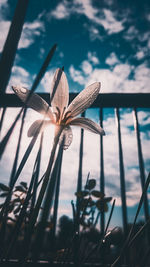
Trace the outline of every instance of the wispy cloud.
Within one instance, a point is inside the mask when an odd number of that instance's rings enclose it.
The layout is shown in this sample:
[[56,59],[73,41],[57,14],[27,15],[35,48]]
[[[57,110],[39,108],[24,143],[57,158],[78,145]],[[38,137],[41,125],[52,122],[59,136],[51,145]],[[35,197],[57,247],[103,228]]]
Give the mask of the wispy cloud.
[[2,18],[3,14],[3,12],[6,12],[7,8],[8,1],[6,0],[1,0],[0,3],[0,12],[1,10],[0,16],[0,20]]
[[63,3],[58,4],[56,8],[56,9],[49,13],[47,17],[53,16],[54,17],[57,19],[67,19],[70,15],[70,14],[67,2],[65,1],[63,1]]
[[150,50],[150,31],[145,29],[142,30],[137,28],[135,25],[130,25],[130,27],[126,30],[125,30],[123,34],[123,38],[127,41],[130,42],[131,47],[134,49],[135,53],[134,57],[138,60],[144,59],[145,57],[149,56]]
[[0,35],[0,53],[2,50],[4,45],[8,32],[10,25],[10,21],[6,21],[2,20],[1,22],[0,20],[0,25],[1,33],[4,33]]
[[26,48],[33,44],[35,40],[36,36],[40,36],[41,34],[44,30],[44,26],[43,22],[40,21],[40,19],[38,19],[32,22],[31,23],[27,22],[24,24],[23,29],[19,43],[18,47],[19,49],[24,48]]
[[29,73],[29,72],[22,67],[18,66],[14,66],[12,69],[12,73],[10,79],[9,84],[8,84],[6,92],[8,93],[12,93],[12,91],[11,86],[13,85],[17,86],[16,85],[24,86],[26,88],[30,88],[32,83],[33,79]]
[[[97,31],[96,26],[96,25],[101,26],[103,27],[108,34],[118,33],[124,29],[123,22],[125,21],[121,20],[118,20],[116,14],[112,11],[108,9],[104,8],[100,10],[100,9],[92,5],[92,1],[90,0],[85,0],[83,1],[79,0],[75,0],[70,5],[69,1],[64,0],[56,6],[56,8],[48,14],[48,18],[54,17],[56,19],[67,19],[73,14],[78,14],[83,15],[95,24],[95,30]],[[96,34],[99,32],[97,32],[92,32]]]
[[99,58],[97,56],[96,52],[90,52],[89,50],[88,55],[88,60],[95,65],[99,64],[100,62],[99,63]]
[[[106,60],[106,63],[110,65],[112,67],[109,69],[105,69],[93,68],[93,71],[88,73],[88,76],[83,66],[82,62],[78,70],[72,65],[71,64],[69,71],[72,79],[80,84],[85,86],[96,81],[100,81],[102,84],[101,92],[106,93],[115,92],[113,93],[124,92],[138,92],[140,93],[149,92],[149,85],[150,69],[147,65],[146,63],[140,65],[136,67],[127,63],[121,63],[117,57],[113,52]],[[132,74],[132,78],[130,78],[131,73]]]
[[133,39],[137,38],[137,37],[139,33],[139,32],[135,26],[131,25],[128,29],[129,30],[126,30],[124,34],[124,38],[129,41],[133,40]]
[[[45,30],[44,25],[44,24],[41,20],[41,15],[40,13],[37,19],[36,19],[32,22],[25,22],[23,28],[23,29],[19,43],[18,48],[19,49],[24,48],[28,48],[30,45],[34,43],[36,37],[40,35]],[[7,2],[6,0],[2,0],[0,4],[0,10],[2,11],[4,10],[5,12],[2,12],[0,16],[0,27],[1,31],[0,40],[0,52],[2,51],[9,29],[11,23],[12,22],[6,19],[6,11],[8,11]]]
[[109,56],[109,58],[108,56],[105,62],[107,64],[111,66],[115,65],[121,62],[119,60],[118,58],[114,52],[112,52]]

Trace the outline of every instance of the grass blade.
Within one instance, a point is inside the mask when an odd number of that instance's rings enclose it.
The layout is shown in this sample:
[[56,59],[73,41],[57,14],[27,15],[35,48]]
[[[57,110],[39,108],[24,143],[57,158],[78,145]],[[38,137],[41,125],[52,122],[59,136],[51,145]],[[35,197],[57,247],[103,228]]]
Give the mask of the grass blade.
[[44,201],[44,205],[41,219],[38,225],[35,242],[34,251],[34,259],[37,259],[38,255],[40,251],[40,247],[42,246],[42,242],[47,222],[48,216],[49,216],[52,205],[54,194],[56,187],[57,182],[60,168],[61,166],[63,151],[63,141],[62,143],[59,148],[59,149],[55,163],[51,176],[46,194],[45,200]]
[[24,240],[24,249],[22,253],[20,258],[21,262],[24,261],[28,253],[29,247],[29,246],[33,232],[34,226],[36,222],[39,212],[47,187],[49,179],[53,164],[56,150],[60,135],[63,129],[60,129],[60,131],[56,137],[55,135],[55,140],[53,146],[50,157],[47,169],[44,177],[42,177],[43,183],[41,187],[37,201],[34,209],[32,215]]
[[38,181],[40,169],[41,157],[42,150],[43,138],[43,132],[41,135],[40,145],[36,160],[34,168],[34,170],[33,174],[35,177],[33,189],[32,199],[31,206],[31,214],[35,205],[37,191],[38,185]]
[[2,110],[2,112],[0,122],[0,132],[2,128],[2,127],[5,114],[6,110],[5,106]]
[[110,213],[107,224],[105,229],[104,236],[106,235],[108,229],[112,216],[114,209],[115,205],[115,201],[117,200],[114,199],[111,209]]
[[37,75],[31,88],[31,92],[34,92],[40,82],[44,75],[47,69],[47,68],[51,61],[53,56],[54,56],[55,51],[57,47],[57,44],[54,44],[52,48],[50,50],[42,66],[41,65],[41,69],[40,69],[38,74]]
[[133,224],[126,240],[119,256],[114,262],[111,266],[112,267],[118,266],[117,265],[118,263],[125,251],[130,241],[133,231],[135,227],[136,221],[138,216],[143,203],[144,198],[148,188],[150,181],[150,172],[147,178],[146,182],[143,189],[142,195],[140,199],[138,207],[134,220]]
[[16,125],[16,124],[20,117],[23,110],[23,108],[22,108],[16,117],[14,121],[6,134],[0,143],[0,160],[2,156],[6,146],[13,131]]
[[[40,69],[40,70],[35,79],[31,88],[31,93],[33,93],[37,87],[45,73],[47,68],[50,63],[56,49],[57,45],[55,44],[50,50],[41,68]],[[19,119],[24,108],[23,107],[16,117],[16,119],[14,121],[12,125],[4,137],[0,144],[0,160],[2,156],[6,146],[13,131],[15,127],[17,122]]]
[[15,176],[13,180],[11,188],[12,187],[15,185],[15,184],[25,164],[28,159],[29,156],[31,152],[36,141],[41,128],[43,123],[42,122],[37,132],[36,133],[33,137],[29,145],[28,146],[28,147],[21,161],[17,171],[16,172]]
[[9,181],[10,187],[13,182],[13,179],[15,175],[18,161],[20,147],[22,136],[23,131],[24,123],[25,118],[27,109],[26,110],[25,108],[23,113],[21,125],[19,135],[17,147],[15,155],[15,157],[12,170],[10,178],[10,183]]

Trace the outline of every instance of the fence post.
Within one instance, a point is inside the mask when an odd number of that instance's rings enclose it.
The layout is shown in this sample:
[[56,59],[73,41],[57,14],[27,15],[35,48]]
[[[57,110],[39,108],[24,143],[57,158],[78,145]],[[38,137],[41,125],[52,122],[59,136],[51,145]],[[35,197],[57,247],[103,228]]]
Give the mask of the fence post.
[[[81,135],[80,144],[79,159],[79,164],[78,175],[77,188],[77,192],[80,192],[82,189],[82,173],[83,157],[83,145],[84,135],[84,131],[85,130],[81,129]],[[80,209],[80,201],[78,197],[77,198],[76,202],[77,216],[76,220],[77,224],[77,228],[76,231],[79,231],[79,225]],[[85,113],[84,114],[83,112],[82,117],[85,117]]]
[[[100,139],[100,191],[104,194],[105,181],[104,178],[104,162],[103,147],[103,137],[101,134]],[[105,213],[103,212],[101,212],[100,227],[102,235],[104,234],[105,226]],[[103,110],[101,107],[99,115],[100,117],[100,125],[103,129]]]
[[116,118],[118,134],[118,138],[119,154],[119,160],[120,176],[120,182],[121,194],[122,208],[123,224],[123,228],[125,236],[126,236],[127,232],[127,212],[126,199],[125,180],[124,169],[123,156],[122,145],[121,136],[120,121],[120,117],[119,110],[117,107],[116,112]]

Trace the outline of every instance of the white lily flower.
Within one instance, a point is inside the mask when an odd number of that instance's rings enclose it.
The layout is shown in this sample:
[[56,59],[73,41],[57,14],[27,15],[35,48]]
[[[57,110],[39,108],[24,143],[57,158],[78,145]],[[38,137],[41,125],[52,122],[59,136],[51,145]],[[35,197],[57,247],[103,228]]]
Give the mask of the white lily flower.
[[[93,83],[78,94],[68,107],[69,97],[69,89],[67,79],[65,73],[61,69],[57,69],[53,79],[50,97],[51,108],[46,101],[36,94],[32,93],[28,100],[29,95],[31,91],[23,87],[17,86],[12,87],[17,96],[31,108],[44,115],[44,116],[50,120],[44,120],[42,128],[49,124],[55,124],[55,134],[62,129],[62,133],[59,139],[60,142],[65,134],[64,149],[68,148],[72,141],[73,137],[72,131],[70,126],[73,125],[78,126],[82,128],[90,131],[97,134],[105,135],[104,130],[97,124],[91,120],[86,118],[80,117],[75,117],[86,110],[94,101],[97,97],[99,93],[101,84],[98,82]],[[34,136],[37,130],[41,124],[43,120],[36,120],[31,126],[28,131],[28,137]]]

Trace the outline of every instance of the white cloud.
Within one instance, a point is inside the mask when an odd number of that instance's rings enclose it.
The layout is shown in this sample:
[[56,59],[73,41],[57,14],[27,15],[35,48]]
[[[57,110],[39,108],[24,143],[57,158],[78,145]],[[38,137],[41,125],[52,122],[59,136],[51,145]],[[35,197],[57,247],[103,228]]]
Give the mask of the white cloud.
[[146,17],[149,22],[150,20],[150,12],[149,15],[148,13]]
[[0,19],[2,19],[3,15],[3,11],[7,12],[7,7],[8,1],[6,0],[1,0],[0,3],[0,11],[1,11],[0,15]]
[[[29,46],[34,43],[35,37],[40,35],[44,30],[44,25],[42,21],[40,19],[40,14],[37,19],[34,21],[29,23],[29,22],[24,23],[24,24],[20,40],[19,39],[18,49],[30,47]],[[2,35],[1,33],[0,37],[0,52],[2,51],[4,44],[8,34],[9,29],[11,22],[5,19],[4,15],[3,17],[0,18],[0,27]]]
[[138,114],[139,121],[142,126],[150,124],[150,113],[147,112],[146,114],[144,111],[139,111]]
[[83,76],[81,71],[75,69],[73,65],[71,65],[69,69],[69,71],[70,75],[73,80],[73,81],[77,82],[82,85],[86,84],[85,83],[85,81],[84,76]]
[[88,52],[88,60],[95,65],[99,64],[100,63],[98,58],[95,52]]
[[7,4],[7,0],[1,0],[0,4],[0,8],[5,5]]
[[62,52],[60,52],[59,55],[60,58],[64,58],[64,53]]
[[43,88],[43,90],[42,91],[50,93],[51,84],[52,82],[55,70],[56,69],[52,69],[51,67],[51,70],[46,72],[43,78],[42,79],[41,84]]
[[62,3],[58,4],[58,5],[55,10],[53,10],[50,14],[50,16],[52,16],[56,18],[57,19],[67,19],[65,18],[69,17],[70,14],[69,14],[67,6],[65,4],[65,0],[64,3]]
[[1,33],[0,38],[0,53],[2,51],[5,41],[7,37],[8,32],[10,25],[10,21],[0,21],[0,27],[2,35]]
[[107,56],[106,62],[105,60],[106,64],[110,65],[114,65],[120,62],[119,61],[119,60],[114,52],[112,52],[109,56],[108,58]]
[[30,88],[32,84],[32,78],[28,72],[23,68],[18,66],[14,66],[12,69],[12,73],[10,79],[9,84],[8,84],[6,92],[8,93],[12,93],[12,91],[11,86],[14,85],[18,85],[28,88]]
[[130,26],[126,32],[124,34],[124,38],[129,41],[130,41],[138,37],[139,31],[134,27],[136,26]]
[[30,47],[29,46],[34,43],[35,37],[40,35],[43,30],[44,32],[44,26],[43,22],[42,22],[38,19],[30,23],[28,22],[24,24],[23,29],[20,40],[19,39],[18,49]]
[[[55,17],[53,18],[60,19],[66,19],[72,15],[77,13],[78,14],[86,16],[86,17],[96,25],[98,25],[103,26],[106,31],[110,34],[117,33],[123,30],[124,29],[123,22],[118,20],[117,21],[116,14],[110,10],[106,9],[102,9],[100,12],[98,8],[97,8],[92,5],[92,1],[90,0],[83,0],[85,1],[79,0],[74,0],[71,6],[69,2],[64,0],[59,4],[58,4],[54,10],[49,13],[48,14],[48,18]],[[98,30],[95,28],[96,32]]]
[[120,76],[122,80],[126,80],[124,79],[128,78],[129,75],[131,71],[131,65],[127,64],[119,64],[115,66],[113,70],[114,75]]
[[139,51],[136,53],[136,57],[138,60],[143,59],[145,55],[144,51]]
[[90,74],[92,71],[92,65],[86,60],[84,60],[81,65],[81,67],[83,71],[86,75]]
[[[149,92],[149,86],[150,68],[145,65],[147,64],[142,64],[135,68],[127,63],[121,64],[119,63],[112,68],[110,69],[104,69],[94,68],[92,72],[92,73],[87,76],[80,67],[80,69],[75,69],[73,65],[71,65],[69,71],[72,79],[82,85],[86,86],[94,82],[99,81],[102,83],[101,92],[106,93],[110,93],[114,92],[115,93],[122,92],[135,93],[139,92],[140,93]],[[131,73],[132,73],[133,79],[129,78]]]
[[86,24],[84,26],[87,30],[89,33],[90,40],[93,41],[97,39],[99,40],[103,40],[103,36],[101,35],[100,34],[99,30],[94,26],[93,26]]
[[138,30],[135,26],[130,26],[127,31],[123,34],[125,40],[130,41],[131,47],[132,45],[134,49],[136,47],[137,43],[131,41],[133,40],[137,40],[138,42],[138,51],[136,55],[134,55],[138,58],[136,59],[140,59],[144,57],[144,54],[149,54],[150,44],[150,31],[148,31],[142,32]]
[[14,66],[12,69],[12,73],[14,74],[21,75],[21,76],[28,77],[29,75],[29,73],[23,68],[18,66]]
[[105,29],[108,33],[109,34],[117,33],[122,31],[124,29],[123,25],[123,21],[119,21],[115,18],[115,14],[110,10],[106,9],[103,10],[105,18],[103,19],[99,19],[96,21],[100,24],[102,24]]

